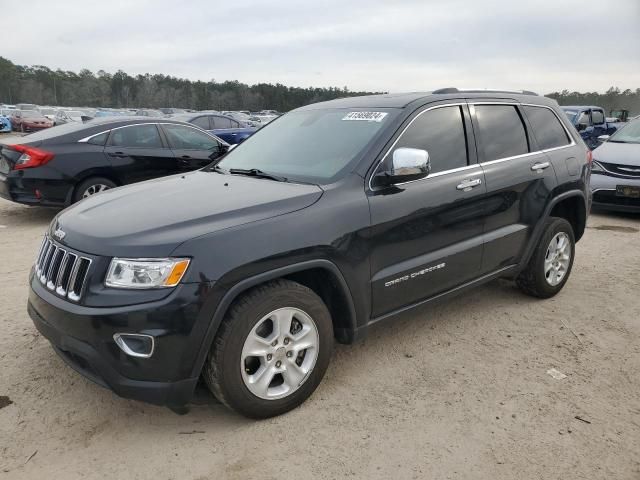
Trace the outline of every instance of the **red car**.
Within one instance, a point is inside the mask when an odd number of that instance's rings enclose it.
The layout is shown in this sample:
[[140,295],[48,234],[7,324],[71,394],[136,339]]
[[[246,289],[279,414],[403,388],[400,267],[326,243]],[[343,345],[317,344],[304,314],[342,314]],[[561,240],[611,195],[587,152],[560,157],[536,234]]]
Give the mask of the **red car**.
[[11,118],[13,129],[22,132],[30,132],[44,129],[54,126],[53,121],[47,118],[38,111],[28,110],[16,110],[13,114]]

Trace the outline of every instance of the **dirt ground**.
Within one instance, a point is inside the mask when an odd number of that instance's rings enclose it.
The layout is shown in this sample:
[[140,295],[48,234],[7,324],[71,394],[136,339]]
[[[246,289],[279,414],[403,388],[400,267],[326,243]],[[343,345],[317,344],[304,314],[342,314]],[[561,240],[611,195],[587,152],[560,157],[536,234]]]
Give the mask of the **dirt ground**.
[[[496,281],[454,301],[407,318],[376,327],[365,341],[352,346],[338,346],[326,377],[315,394],[303,406],[279,418],[256,422],[245,419],[212,402],[202,401],[183,417],[168,410],[120,398],[88,381],[66,366],[37,332],[26,313],[27,275],[45,228],[56,211],[24,207],[0,200],[0,397],[0,411],[0,479],[246,479],[333,478],[402,479],[640,479],[640,215],[593,214],[587,232],[577,248],[577,258],[570,281],[557,297],[542,302],[522,295],[510,282]],[[553,367],[568,376],[559,380],[546,373]]]

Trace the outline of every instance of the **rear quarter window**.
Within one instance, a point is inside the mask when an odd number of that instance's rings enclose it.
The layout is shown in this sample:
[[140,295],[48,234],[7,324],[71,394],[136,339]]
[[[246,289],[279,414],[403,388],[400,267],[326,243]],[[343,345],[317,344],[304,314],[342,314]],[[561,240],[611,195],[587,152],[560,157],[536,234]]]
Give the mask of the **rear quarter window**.
[[547,149],[559,147],[567,145],[571,143],[571,141],[557,116],[549,108],[530,106],[524,106],[524,110],[533,131],[534,136],[540,149]]

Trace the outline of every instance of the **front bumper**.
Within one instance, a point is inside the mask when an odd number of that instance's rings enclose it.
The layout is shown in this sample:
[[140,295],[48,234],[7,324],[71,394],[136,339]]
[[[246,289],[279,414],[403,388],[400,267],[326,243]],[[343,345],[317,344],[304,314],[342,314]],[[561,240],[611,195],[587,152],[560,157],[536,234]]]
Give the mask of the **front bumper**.
[[593,198],[592,207],[618,211],[640,212],[640,198],[636,198],[620,196],[616,192],[617,186],[635,186],[640,188],[640,178],[629,177],[625,178],[601,174],[592,173],[591,178],[591,187]]
[[[39,332],[48,339],[61,358],[75,370],[96,383],[110,389],[120,396],[159,405],[178,407],[189,403],[198,380],[198,375],[194,373],[195,357],[202,344],[203,336],[196,327],[199,286],[194,284],[181,285],[165,299],[155,302],[116,308],[88,307],[71,303],[52,294],[42,287],[32,274],[31,288],[28,303],[28,312]],[[139,358],[128,356],[118,347],[113,339],[113,333],[142,333],[153,335],[156,340],[156,348],[151,358]]]

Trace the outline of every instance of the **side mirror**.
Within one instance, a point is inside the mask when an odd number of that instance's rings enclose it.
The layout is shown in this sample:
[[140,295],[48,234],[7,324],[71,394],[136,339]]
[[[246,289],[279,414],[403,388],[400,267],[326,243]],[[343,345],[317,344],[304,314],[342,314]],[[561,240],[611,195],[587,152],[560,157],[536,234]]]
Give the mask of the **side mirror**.
[[601,135],[597,137],[597,140],[601,142],[605,142],[609,140],[610,136],[611,135]]
[[584,123],[580,123],[577,125],[577,129],[579,132],[582,131],[586,130],[588,126],[588,124]]
[[430,172],[430,164],[429,155],[426,150],[402,147],[394,150],[390,170],[381,172],[375,175],[374,179],[377,186],[382,186],[396,184],[420,179],[426,177]]

